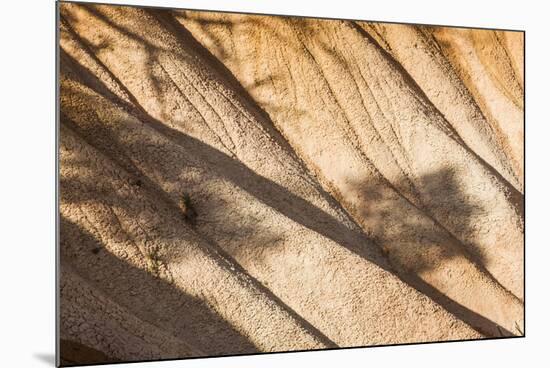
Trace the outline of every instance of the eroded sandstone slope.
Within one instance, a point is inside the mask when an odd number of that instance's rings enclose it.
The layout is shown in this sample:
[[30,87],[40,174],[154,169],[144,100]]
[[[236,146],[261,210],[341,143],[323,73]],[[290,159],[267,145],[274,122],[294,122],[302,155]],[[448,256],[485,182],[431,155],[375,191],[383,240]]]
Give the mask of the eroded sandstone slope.
[[60,10],[60,115],[61,302],[61,338],[96,350],[115,360],[137,360],[462,339],[523,334],[523,123],[522,38],[515,33],[337,21],[149,9],[63,3]]

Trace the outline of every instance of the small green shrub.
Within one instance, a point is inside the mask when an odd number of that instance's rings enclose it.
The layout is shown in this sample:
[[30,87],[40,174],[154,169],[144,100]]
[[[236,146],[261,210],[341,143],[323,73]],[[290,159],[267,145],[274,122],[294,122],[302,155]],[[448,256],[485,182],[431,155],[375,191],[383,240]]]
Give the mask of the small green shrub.
[[197,213],[193,205],[190,197],[188,193],[183,193],[180,198],[179,202],[179,206],[183,213],[184,217],[186,221],[192,224],[194,224],[197,216]]
[[145,258],[148,272],[152,273],[153,275],[158,276],[160,272],[161,261],[160,260],[159,253],[158,255],[159,249],[157,247],[150,251],[150,252],[145,254]]

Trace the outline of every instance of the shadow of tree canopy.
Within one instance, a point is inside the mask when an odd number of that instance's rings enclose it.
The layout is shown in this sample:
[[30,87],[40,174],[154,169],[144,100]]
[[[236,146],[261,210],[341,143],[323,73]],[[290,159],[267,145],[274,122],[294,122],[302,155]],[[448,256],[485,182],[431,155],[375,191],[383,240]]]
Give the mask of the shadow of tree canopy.
[[[473,311],[449,297],[421,277],[437,270],[438,278],[447,277],[463,283],[462,289],[468,288],[468,278],[462,279],[463,268],[453,266],[453,260],[457,260],[459,265],[467,261],[479,272],[483,274],[496,285],[501,285],[485,267],[487,261],[483,255],[468,248],[442,225],[430,216],[430,211],[416,206],[410,202],[388,183],[383,181],[364,180],[350,184],[351,197],[355,196],[362,198],[362,202],[353,206],[352,213],[368,234],[371,241],[381,248],[393,267],[396,275],[411,286],[428,296],[453,314],[483,334],[496,337],[515,336],[515,334],[493,321]],[[448,211],[459,225],[462,232],[476,234],[476,219],[482,210],[464,194],[452,168],[447,168],[424,175],[420,180],[431,195],[431,205],[440,206],[444,211]],[[498,304],[490,306],[498,310]],[[441,270],[445,270],[446,276],[442,275]],[[478,277],[471,275],[467,277]]]
[[[431,248],[438,249],[444,248],[441,254],[444,259],[450,259],[456,256],[466,256],[472,262],[483,268],[486,261],[480,253],[471,254],[447,229],[431,217],[427,209],[419,207],[410,201],[395,188],[402,187],[402,183],[390,184],[386,179],[351,182],[350,187],[352,191],[365,200],[354,208],[359,217],[363,218],[372,232],[373,240],[390,244],[396,247],[403,245],[413,250],[418,255],[408,260],[415,265],[414,269],[419,273],[434,267]],[[461,233],[475,232],[473,219],[481,211],[462,191],[455,176],[455,171],[451,168],[446,168],[421,176],[420,181],[430,195],[430,202],[442,208],[444,212],[450,213],[461,228]],[[444,244],[449,242],[453,244]]]

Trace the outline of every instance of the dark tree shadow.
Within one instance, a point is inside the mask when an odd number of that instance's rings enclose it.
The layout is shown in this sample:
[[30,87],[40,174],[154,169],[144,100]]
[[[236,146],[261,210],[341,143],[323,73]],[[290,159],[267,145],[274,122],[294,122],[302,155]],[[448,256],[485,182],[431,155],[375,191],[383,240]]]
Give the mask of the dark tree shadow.
[[[353,208],[353,212],[357,219],[363,219],[364,228],[369,229],[370,239],[380,247],[393,266],[398,277],[434,300],[450,312],[484,334],[498,337],[516,335],[494,322],[480,315],[448,297],[442,292],[418,276],[422,274],[427,274],[456,259],[461,259],[458,264],[466,261],[474,265],[476,270],[498,285],[500,284],[485,267],[487,261],[482,254],[471,250],[432,217],[429,210],[415,206],[389,184],[382,181],[362,181],[350,184],[350,191],[364,200]],[[460,186],[453,169],[447,168],[426,175],[419,179],[428,194],[431,206],[437,206],[439,213],[446,212],[453,219],[455,228],[466,234],[476,234],[476,220],[483,211],[465,195]],[[449,268],[448,272],[455,277],[459,277],[456,273],[459,269]],[[462,282],[467,285],[466,279]]]
[[[152,273],[132,265],[110,252],[98,238],[77,224],[62,216],[60,227],[61,261],[70,263],[80,276],[105,294],[110,296],[114,301],[131,312],[138,318],[160,328],[185,342],[191,347],[207,355],[221,355],[231,353],[252,353],[257,352],[255,345],[246,337],[236,330],[202,301],[185,293],[166,280],[158,277]],[[68,306],[61,293],[60,301],[62,310]],[[71,337],[71,332],[61,330],[61,338]],[[68,360],[76,360],[69,348],[67,353],[73,357]],[[60,357],[64,359],[63,344]]]
[[[389,183],[386,179],[380,178],[379,180],[350,183],[351,190],[366,199],[355,208],[358,215],[366,219],[373,230],[374,238],[392,244],[403,244],[413,248],[418,246],[417,239],[424,240],[425,249],[418,249],[419,256],[412,259],[416,271],[421,272],[436,267],[430,258],[433,252],[429,248],[438,249],[442,247],[448,249],[442,254],[446,260],[460,255],[465,256],[479,267],[484,268],[487,260],[478,252],[472,252],[468,249],[443,226],[430,216],[430,209],[419,207],[410,201],[396,189],[406,184],[400,183]],[[474,219],[482,210],[465,195],[459,185],[455,172],[452,168],[446,168],[424,175],[419,179],[429,196],[429,201],[433,206],[437,206],[440,213],[444,213],[453,219],[456,228],[467,234],[475,232],[475,226]],[[396,214],[400,214],[399,220],[390,221]],[[406,177],[401,181],[408,181]]]
[[65,367],[82,365],[83,364],[107,364],[120,362],[120,360],[112,358],[98,350],[81,343],[72,340],[60,339],[60,366]]

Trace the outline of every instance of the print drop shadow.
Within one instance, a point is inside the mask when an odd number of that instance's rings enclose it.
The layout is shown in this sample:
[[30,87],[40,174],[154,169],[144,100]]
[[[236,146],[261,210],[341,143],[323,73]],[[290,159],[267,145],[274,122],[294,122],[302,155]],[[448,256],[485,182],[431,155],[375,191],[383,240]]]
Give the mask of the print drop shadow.
[[[365,245],[372,243],[360,233],[350,233],[349,228],[343,226],[329,215],[309,203],[289,192],[275,183],[258,175],[239,162],[219,151],[193,138],[168,127],[162,123],[147,115],[142,108],[137,108],[128,104],[109,92],[107,88],[99,89],[100,94],[107,95],[121,106],[130,111],[145,123],[183,147],[201,152],[201,156],[219,169],[227,179],[239,186],[263,202],[279,211],[293,220],[329,238],[355,252],[372,262],[389,271],[394,272],[376,247],[366,246],[359,249],[352,244],[356,242],[349,239],[361,237]],[[487,324],[493,323],[459,305],[420,280],[404,280],[410,285],[423,292],[465,321],[473,325],[479,325],[479,322],[471,322],[482,320]],[[337,231],[328,231],[323,224],[331,223]],[[242,177],[252,178],[243,188]]]

